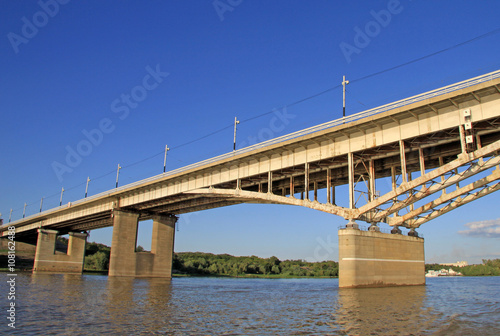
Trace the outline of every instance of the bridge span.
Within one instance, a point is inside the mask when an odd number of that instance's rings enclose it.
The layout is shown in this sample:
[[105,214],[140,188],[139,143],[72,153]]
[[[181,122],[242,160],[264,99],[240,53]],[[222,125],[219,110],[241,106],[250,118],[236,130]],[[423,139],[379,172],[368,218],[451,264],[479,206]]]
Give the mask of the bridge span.
[[[349,221],[345,229],[339,231],[340,287],[425,284],[423,240],[415,230],[421,225],[456,208],[500,189],[500,71],[491,73],[287,135],[143,180],[12,222],[0,227],[0,235],[7,236],[9,227],[15,228],[17,240],[37,244],[34,271],[81,271],[83,260],[82,250],[88,230],[113,226],[113,234],[109,276],[159,276],[170,277],[175,223],[180,214],[243,203],[287,204],[306,207],[340,216]],[[153,243],[151,252],[134,252],[138,221],[153,219]],[[62,256],[54,254],[55,236],[70,233],[69,255]],[[378,223],[387,223],[393,227],[391,235],[379,232]],[[358,230],[358,220],[370,223],[369,232]],[[388,190],[376,187],[381,178],[390,181]],[[399,227],[410,228],[409,236],[402,236]],[[345,195],[337,193],[339,185],[347,187]],[[339,206],[337,201],[347,199],[346,206]]]

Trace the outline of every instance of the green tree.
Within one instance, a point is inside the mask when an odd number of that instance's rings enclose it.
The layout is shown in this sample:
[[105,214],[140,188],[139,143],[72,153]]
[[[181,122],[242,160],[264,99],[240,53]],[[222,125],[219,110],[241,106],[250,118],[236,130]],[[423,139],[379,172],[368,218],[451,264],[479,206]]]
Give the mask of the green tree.
[[218,269],[217,264],[213,263],[215,264],[211,264],[208,268],[208,272],[211,274],[218,274]]
[[99,251],[94,254],[85,258],[84,268],[90,270],[94,270],[103,271],[108,269],[109,267],[109,259],[105,252]]

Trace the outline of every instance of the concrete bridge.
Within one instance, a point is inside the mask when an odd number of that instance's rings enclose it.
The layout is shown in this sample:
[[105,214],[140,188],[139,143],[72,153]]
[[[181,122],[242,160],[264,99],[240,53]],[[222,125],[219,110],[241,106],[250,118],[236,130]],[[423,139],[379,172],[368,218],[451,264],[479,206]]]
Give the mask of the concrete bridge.
[[[349,223],[339,232],[340,287],[350,287],[424,284],[424,245],[415,228],[454,209],[500,189],[500,155],[500,71],[488,74],[300,131],[159,175],[6,224],[0,228],[0,235],[7,236],[9,227],[15,227],[17,240],[37,244],[34,272],[82,272],[86,230],[113,226],[109,276],[147,276],[170,277],[176,220],[180,214],[243,203],[287,204],[305,207],[344,217]],[[138,222],[153,219],[153,236],[151,252],[135,252]],[[68,255],[54,255],[55,236],[70,233]],[[381,233],[377,223],[386,223],[393,227],[391,233]],[[370,223],[369,231],[359,230],[358,221]],[[389,181],[387,190],[376,185],[381,180]],[[348,187],[345,195],[338,195],[338,186]],[[408,235],[402,235],[399,227],[410,228]],[[347,199],[346,206],[337,205]]]

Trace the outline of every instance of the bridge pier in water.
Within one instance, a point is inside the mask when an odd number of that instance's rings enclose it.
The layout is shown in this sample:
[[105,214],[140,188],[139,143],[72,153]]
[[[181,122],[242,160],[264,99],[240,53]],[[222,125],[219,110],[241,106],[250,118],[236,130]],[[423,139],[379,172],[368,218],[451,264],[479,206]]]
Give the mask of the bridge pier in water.
[[396,286],[425,285],[424,239],[417,236],[406,236],[396,233],[389,234],[376,231],[362,231],[352,225],[338,231],[339,239],[339,287],[353,288],[358,287],[381,287]]
[[112,244],[111,249],[109,271],[109,276],[150,277],[159,277],[170,278],[172,273],[172,267],[176,217],[174,216],[164,216],[156,215],[152,217],[153,221],[153,237],[151,247],[151,252],[136,252],[137,233],[139,221],[139,214],[135,213],[120,211],[114,211]]
[[38,234],[33,271],[35,273],[40,273],[44,272],[53,273],[71,273],[82,274],[83,268],[87,233],[70,232],[67,253],[65,254],[56,254],[56,240],[58,233],[56,230],[38,229]]

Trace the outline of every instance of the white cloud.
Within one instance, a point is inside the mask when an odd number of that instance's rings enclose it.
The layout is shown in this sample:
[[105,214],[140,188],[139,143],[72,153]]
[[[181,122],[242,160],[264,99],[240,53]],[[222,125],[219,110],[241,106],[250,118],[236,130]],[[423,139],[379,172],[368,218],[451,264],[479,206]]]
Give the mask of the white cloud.
[[482,221],[471,222],[464,225],[469,229],[462,231],[457,232],[462,235],[469,236],[474,236],[494,238],[500,238],[500,217],[499,219]]

